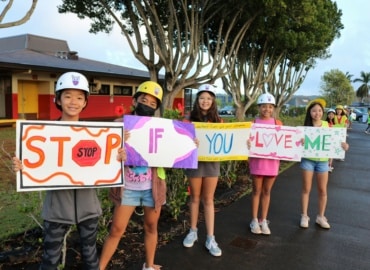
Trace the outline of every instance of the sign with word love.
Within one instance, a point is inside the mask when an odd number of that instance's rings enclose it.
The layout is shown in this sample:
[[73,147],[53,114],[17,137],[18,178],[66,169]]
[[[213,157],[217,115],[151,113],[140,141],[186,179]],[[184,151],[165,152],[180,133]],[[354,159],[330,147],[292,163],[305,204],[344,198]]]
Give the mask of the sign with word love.
[[250,137],[250,144],[249,157],[265,158],[270,159],[275,159],[291,161],[300,161],[302,154],[302,149],[303,130],[298,127],[283,126],[262,124],[254,123],[251,128]]
[[129,137],[125,142],[125,146],[127,154],[127,159],[124,165],[159,167],[182,168],[197,168],[197,148],[194,141],[195,137],[195,130],[193,124],[179,121],[154,117],[145,117],[130,115],[124,115],[124,121],[125,128],[129,133]]
[[247,141],[249,134],[251,122],[220,123],[204,123],[194,122],[196,130],[196,137],[199,141],[198,158],[199,161],[213,161],[236,160],[246,160],[248,155]]
[[343,159],[345,156],[345,150],[342,148],[341,143],[346,141],[346,128],[339,128],[335,127],[331,128],[305,127],[301,127],[304,129],[304,144],[303,157],[308,158],[332,158]]
[[18,120],[16,123],[16,149],[17,157],[22,161],[23,169],[17,175],[17,191],[53,190],[57,189],[90,188],[113,186],[119,186],[123,185],[123,164],[117,160],[118,149],[122,147],[123,124],[111,122],[80,122],[58,121],[36,121]]

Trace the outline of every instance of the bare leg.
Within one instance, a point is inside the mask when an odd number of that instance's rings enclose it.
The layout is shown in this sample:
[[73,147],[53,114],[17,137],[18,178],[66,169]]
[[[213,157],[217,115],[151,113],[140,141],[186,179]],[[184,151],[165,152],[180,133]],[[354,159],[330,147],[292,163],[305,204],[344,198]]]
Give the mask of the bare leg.
[[213,236],[214,234],[214,222],[215,218],[214,201],[214,194],[217,186],[218,178],[219,177],[205,177],[203,178],[202,191],[202,200],[204,208],[205,219],[207,234],[209,236]]
[[276,177],[264,177],[263,182],[262,194],[261,201],[261,216],[262,220],[267,218],[270,202],[270,196],[272,187],[276,179]]
[[100,263],[99,265],[101,270],[103,270],[107,267],[108,263],[116,250],[121,238],[125,231],[130,218],[135,209],[135,206],[129,206],[121,205],[115,207],[113,215],[113,219],[109,235],[105,240],[102,251],[100,259]]
[[157,211],[156,212],[154,208],[148,207],[144,207],[144,231],[145,229],[144,243],[146,256],[146,260],[145,261],[146,267],[151,267],[155,268],[154,263],[156,249],[157,245],[158,237],[158,222],[160,214],[160,210]]

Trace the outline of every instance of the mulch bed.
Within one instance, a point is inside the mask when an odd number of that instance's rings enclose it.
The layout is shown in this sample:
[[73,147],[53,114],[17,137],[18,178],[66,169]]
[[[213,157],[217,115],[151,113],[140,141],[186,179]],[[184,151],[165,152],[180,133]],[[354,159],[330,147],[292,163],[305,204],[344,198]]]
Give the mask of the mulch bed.
[[[22,234],[13,236],[2,243],[2,252],[0,252],[0,270],[11,269],[18,269],[37,270],[39,265],[42,252],[42,232],[40,228],[36,228]],[[134,214],[131,220],[126,232],[121,241],[107,269],[124,269],[144,260],[143,234],[142,221],[142,217]],[[179,216],[177,220],[172,219],[165,209],[162,212],[159,223],[159,234],[158,249],[168,243],[175,237],[184,234],[188,229],[189,214],[186,206]],[[246,190],[250,189],[250,181],[246,178],[240,178],[232,187],[228,187],[221,182],[216,191],[215,198],[215,202],[216,211],[220,211],[238,199],[246,193]],[[76,232],[72,232],[68,239],[66,261],[65,269],[81,269],[81,258],[79,250],[79,238]],[[203,216],[200,212],[200,222],[203,222]],[[100,253],[101,246],[99,243],[98,248]]]

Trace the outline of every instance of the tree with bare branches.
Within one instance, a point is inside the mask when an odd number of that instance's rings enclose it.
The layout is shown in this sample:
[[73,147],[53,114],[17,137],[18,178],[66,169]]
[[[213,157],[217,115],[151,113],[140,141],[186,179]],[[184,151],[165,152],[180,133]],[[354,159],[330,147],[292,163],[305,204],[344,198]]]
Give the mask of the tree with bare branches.
[[328,0],[317,1],[303,0],[278,1],[250,1],[249,12],[258,12],[262,7],[263,12],[251,24],[238,52],[237,60],[238,65],[229,69],[229,76],[223,77],[224,89],[233,97],[237,110],[237,116],[239,120],[243,119],[246,111],[255,101],[262,91],[267,91],[275,96],[277,104],[276,114],[284,104],[289,101],[302,84],[309,70],[314,67],[316,59],[324,59],[329,57],[328,48],[333,41],[340,36],[340,30],[344,28],[340,20],[342,13],[332,1]]
[[14,2],[14,0],[0,0],[3,2],[7,2],[4,7],[1,13],[0,14],[0,28],[7,28],[20,25],[25,23],[29,20],[33,13],[36,7],[38,0],[32,0],[32,5],[23,17],[14,21],[7,22],[3,22],[6,18],[6,16],[9,11],[12,7]]
[[[60,13],[72,12],[82,19],[89,17],[92,21],[90,32],[96,33],[100,31],[110,32],[114,23],[118,25],[129,44],[134,55],[143,65],[147,67],[152,80],[158,81],[159,72],[164,71],[164,97],[162,108],[171,108],[175,97],[182,89],[189,87],[195,87],[203,83],[213,83],[228,73],[226,66],[234,66],[236,54],[242,40],[255,15],[251,16],[246,20],[242,15],[245,11],[245,1],[201,0],[178,1],[174,0],[160,0],[156,1],[144,0],[105,1],[101,0],[64,0],[59,9]],[[204,43],[209,37],[209,29],[220,34],[213,39],[213,43]],[[216,19],[219,22],[216,29],[212,24]],[[213,50],[214,57],[210,57],[209,50]],[[229,37],[233,32],[233,38]],[[223,40],[230,40],[228,43]]]

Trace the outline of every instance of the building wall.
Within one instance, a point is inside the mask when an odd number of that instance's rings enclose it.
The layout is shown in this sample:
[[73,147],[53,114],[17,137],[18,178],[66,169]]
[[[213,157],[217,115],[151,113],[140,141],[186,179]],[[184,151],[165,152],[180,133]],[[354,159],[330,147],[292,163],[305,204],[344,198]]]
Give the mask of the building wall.
[[[56,107],[54,103],[54,90],[57,79],[61,74],[42,72],[36,72],[32,71],[32,73],[15,73],[12,77],[12,93],[11,97],[12,101],[10,103],[6,102],[6,109],[11,109],[11,118],[15,119],[22,118],[20,119],[57,120],[60,116],[60,112]],[[88,104],[81,114],[81,119],[94,120],[106,120],[116,118],[116,106],[122,106],[126,112],[130,111],[132,104],[132,96],[135,92],[138,86],[143,81],[130,78],[123,78],[93,77],[89,78],[90,86],[90,94],[88,100]],[[180,92],[176,97],[173,104],[173,108],[177,108],[178,104],[184,105],[184,101],[183,92]]]

